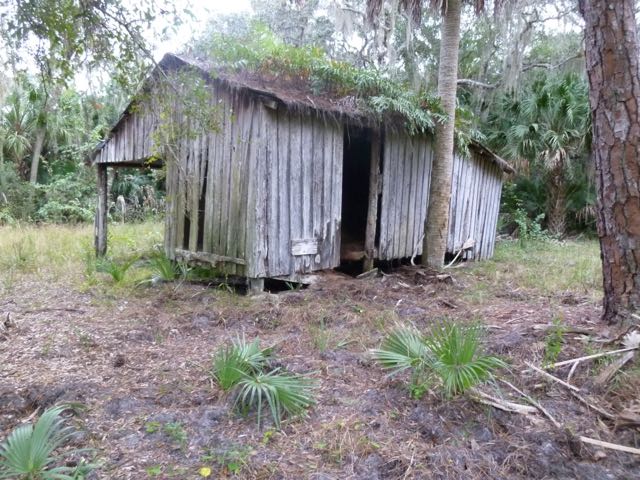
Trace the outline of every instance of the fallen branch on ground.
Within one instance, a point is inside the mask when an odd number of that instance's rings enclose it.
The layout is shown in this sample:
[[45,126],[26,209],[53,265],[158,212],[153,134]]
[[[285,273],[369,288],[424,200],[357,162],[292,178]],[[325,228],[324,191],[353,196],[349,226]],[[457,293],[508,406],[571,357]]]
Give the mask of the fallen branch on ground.
[[589,437],[579,436],[579,440],[585,443],[594,445],[614,450],[619,451],[640,455],[640,449],[626,446],[612,443],[590,438]]
[[619,358],[614,362],[606,367],[596,378],[593,385],[600,387],[604,386],[624,365],[633,359],[635,355],[635,351],[629,351],[623,356]]
[[[546,369],[551,369],[556,368],[560,366],[569,365],[574,363],[592,359],[599,358],[605,356],[627,352],[634,350],[638,350],[639,347],[635,347],[625,348],[617,350],[599,353],[568,360],[563,361],[554,363],[543,367]],[[522,371],[521,373],[525,373],[531,370],[530,368]]]
[[526,365],[535,371],[539,373],[545,377],[550,379],[576,392],[580,392],[580,389],[562,380],[527,362],[525,362]]
[[504,411],[521,414],[528,414],[537,412],[536,408],[505,400],[491,396],[477,389],[472,389],[471,392],[472,393],[471,398],[476,401],[499,409]]
[[558,422],[555,419],[541,404],[506,380],[502,379],[501,381],[515,391],[521,395],[528,401],[533,405],[545,416],[551,421],[556,428],[562,429],[562,425]]

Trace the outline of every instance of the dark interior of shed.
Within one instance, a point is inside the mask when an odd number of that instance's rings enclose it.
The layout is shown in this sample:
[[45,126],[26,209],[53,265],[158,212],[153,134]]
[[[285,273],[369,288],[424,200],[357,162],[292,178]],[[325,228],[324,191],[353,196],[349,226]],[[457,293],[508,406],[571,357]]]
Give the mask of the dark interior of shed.
[[364,258],[365,250],[365,238],[368,209],[372,133],[370,129],[350,127],[345,129],[344,140],[342,196],[341,247],[341,261],[359,261]]

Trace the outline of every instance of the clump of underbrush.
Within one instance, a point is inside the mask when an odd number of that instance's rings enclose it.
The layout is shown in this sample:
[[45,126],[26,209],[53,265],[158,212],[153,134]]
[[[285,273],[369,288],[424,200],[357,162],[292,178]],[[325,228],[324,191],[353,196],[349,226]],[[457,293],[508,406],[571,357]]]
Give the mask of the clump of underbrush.
[[78,449],[66,450],[64,456],[56,454],[70,439],[73,434],[73,428],[64,425],[62,414],[68,407],[59,406],[45,410],[35,424],[28,424],[17,426],[0,446],[0,478],[23,480],[76,480],[84,478],[95,466],[84,463],[74,466],[69,466],[64,462],[64,458],[84,452]]
[[393,375],[408,371],[410,375],[409,391],[413,398],[420,398],[433,386],[438,387],[446,397],[459,395],[492,377],[496,369],[507,366],[499,357],[483,354],[480,349],[482,330],[478,325],[465,326],[449,321],[443,321],[431,327],[424,335],[413,326],[400,325],[387,335],[380,348],[372,350],[373,358]]
[[258,338],[249,344],[244,337],[235,339],[231,344],[220,349],[214,356],[211,374],[222,390],[233,395],[235,408],[245,414],[253,410],[257,413],[258,428],[266,411],[270,414],[277,429],[279,429],[284,418],[304,415],[307,409],[315,403],[313,393],[314,383],[309,377],[285,372],[279,367],[272,367],[273,352],[270,348],[262,349]]

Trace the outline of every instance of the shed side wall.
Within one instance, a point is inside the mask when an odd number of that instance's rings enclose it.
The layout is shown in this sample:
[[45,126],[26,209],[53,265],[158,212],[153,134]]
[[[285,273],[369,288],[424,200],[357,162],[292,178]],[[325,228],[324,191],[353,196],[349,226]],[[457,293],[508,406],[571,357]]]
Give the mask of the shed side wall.
[[214,255],[208,258],[225,258],[218,266],[227,274],[254,276],[259,267],[253,265],[260,260],[260,248],[257,232],[260,216],[256,205],[262,196],[260,179],[264,176],[259,158],[265,151],[263,131],[264,122],[262,105],[251,97],[229,89],[218,88],[211,90],[209,106],[216,114],[218,127],[208,132],[187,136],[178,143],[178,162],[167,162],[167,219],[165,241],[167,254],[174,259],[178,250]]
[[463,258],[479,260],[488,258],[492,256],[494,247],[502,186],[502,172],[498,166],[483,159],[474,153],[467,158],[456,155],[454,159],[454,166],[452,184],[452,193],[447,251],[456,254],[467,240],[474,240],[474,249],[465,252]]
[[260,221],[258,226],[257,243],[266,247],[266,256],[257,264],[251,276],[262,277],[284,276],[337,267],[340,261],[340,230],[342,187],[343,127],[330,119],[292,113],[282,108],[274,111],[263,107],[265,141],[258,156],[259,168],[262,173],[258,176],[259,187],[262,197],[257,206]]
[[420,255],[422,248],[422,237],[428,201],[433,150],[431,140],[425,137],[413,137],[389,132],[385,135],[382,180],[382,193],[380,217],[380,228],[378,258],[384,260],[410,257],[415,253]]

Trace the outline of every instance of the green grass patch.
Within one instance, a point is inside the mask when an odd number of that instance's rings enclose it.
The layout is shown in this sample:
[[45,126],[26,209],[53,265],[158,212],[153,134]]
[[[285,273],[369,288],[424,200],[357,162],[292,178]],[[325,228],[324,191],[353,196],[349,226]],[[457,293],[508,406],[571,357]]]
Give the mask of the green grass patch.
[[[18,225],[0,227],[0,278],[6,279],[0,283],[0,291],[9,291],[20,276],[32,274],[54,279],[65,278],[82,280],[95,274],[96,270],[96,260],[93,252],[93,225]],[[163,224],[158,222],[149,222],[134,224],[109,224],[109,258],[125,261],[135,255],[139,255],[149,252],[163,240]],[[137,278],[137,274],[130,277]]]
[[468,274],[478,280],[470,289],[469,296],[479,301],[487,299],[486,289],[489,285],[495,290],[519,290],[536,295],[553,296],[570,294],[588,297],[597,302],[602,296],[602,278],[599,246],[596,240],[574,240],[558,241],[548,240],[546,241],[529,241],[524,248],[516,241],[504,241],[497,243],[494,258],[473,265]]

